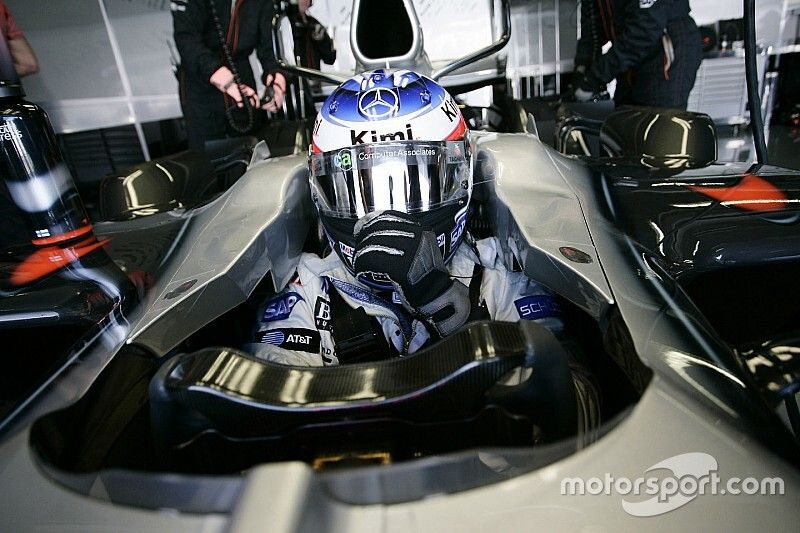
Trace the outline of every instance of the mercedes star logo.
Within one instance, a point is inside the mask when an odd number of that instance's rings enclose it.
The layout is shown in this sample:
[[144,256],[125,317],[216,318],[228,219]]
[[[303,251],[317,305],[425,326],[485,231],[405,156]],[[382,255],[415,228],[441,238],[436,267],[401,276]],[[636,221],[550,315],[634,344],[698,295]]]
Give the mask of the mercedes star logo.
[[358,105],[360,113],[369,118],[383,118],[393,114],[398,110],[398,95],[390,89],[376,88],[367,91],[359,97]]

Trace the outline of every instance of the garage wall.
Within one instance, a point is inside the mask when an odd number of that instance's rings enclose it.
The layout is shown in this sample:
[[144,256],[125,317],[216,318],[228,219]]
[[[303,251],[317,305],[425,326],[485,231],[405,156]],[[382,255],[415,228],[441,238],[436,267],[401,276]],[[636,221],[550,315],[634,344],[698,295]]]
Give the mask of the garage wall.
[[[23,80],[29,99],[41,105],[47,110],[58,134],[81,131],[180,116],[177,94],[177,83],[172,73],[169,47],[172,31],[168,0],[7,0],[5,1],[37,54],[40,64],[40,72]],[[120,54],[119,63],[115,57],[110,36],[100,6],[103,1]],[[123,83],[123,76],[127,76],[128,84]]]
[[[792,3],[800,4],[800,0],[756,0],[756,30],[758,43],[765,47],[778,45],[780,41],[781,22],[785,4]],[[691,0],[692,14],[698,25],[710,24],[721,19],[734,19],[743,17],[743,2],[739,0]]]

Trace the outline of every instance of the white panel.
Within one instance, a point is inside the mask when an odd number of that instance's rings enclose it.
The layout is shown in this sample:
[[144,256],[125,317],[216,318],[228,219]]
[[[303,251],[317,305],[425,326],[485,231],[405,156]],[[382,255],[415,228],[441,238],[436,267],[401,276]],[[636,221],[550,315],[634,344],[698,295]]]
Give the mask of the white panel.
[[565,71],[571,71],[576,47],[577,35],[578,6],[573,0],[540,0],[528,2],[512,4],[512,33],[508,59],[509,78],[545,75]]
[[23,79],[28,99],[43,106],[48,112],[56,132],[63,133],[103,128],[180,116],[176,80],[172,72],[168,42],[172,35],[172,22],[167,0],[104,0],[120,50],[124,67],[128,75],[133,98],[128,103],[112,50],[109,37],[97,0],[7,0],[7,4],[40,60],[40,73]]
[[[172,71],[170,52],[170,46],[173,41],[172,19],[169,10],[152,9],[146,0],[105,0],[109,16],[122,54],[124,66],[130,80],[133,96],[170,95],[177,95],[177,81]],[[161,0],[148,0],[154,2]]]
[[96,98],[122,96],[123,91],[119,73],[116,67],[107,32],[96,0],[8,0],[6,3],[37,55],[40,66],[40,72],[23,80],[29,99],[38,103],[52,102],[61,99]]
[[692,10],[691,14],[699,26],[713,23],[721,18],[728,19],[741,18],[743,11],[743,2],[740,0],[691,0],[690,5]]
[[[721,57],[704,59],[698,71],[695,85],[689,97],[688,110],[706,113],[718,123],[740,123],[746,121],[748,114],[746,110],[747,100],[746,82],[744,78],[745,68],[743,55],[731,57]],[[763,80],[767,57],[763,55],[758,58],[759,80]]]

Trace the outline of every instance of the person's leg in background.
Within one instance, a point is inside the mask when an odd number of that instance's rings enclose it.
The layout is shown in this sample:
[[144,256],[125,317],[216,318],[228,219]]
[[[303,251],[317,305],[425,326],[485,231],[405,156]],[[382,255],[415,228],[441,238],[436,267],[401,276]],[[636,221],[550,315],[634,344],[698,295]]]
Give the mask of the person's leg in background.
[[187,139],[189,148],[198,151],[204,151],[206,140],[224,138],[226,135],[226,126],[227,124],[224,112],[217,109],[219,105],[214,106],[210,105],[206,102],[199,102],[192,100],[188,100],[182,106],[186,127]]

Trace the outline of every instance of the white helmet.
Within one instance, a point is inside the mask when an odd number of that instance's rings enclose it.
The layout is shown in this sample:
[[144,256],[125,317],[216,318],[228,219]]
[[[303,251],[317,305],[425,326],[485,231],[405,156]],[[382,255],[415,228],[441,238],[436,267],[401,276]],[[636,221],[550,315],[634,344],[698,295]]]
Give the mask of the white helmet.
[[358,219],[374,211],[394,210],[408,213],[437,235],[437,242],[445,260],[450,258],[463,238],[472,186],[471,157],[466,124],[454,99],[438,84],[430,79],[408,70],[375,70],[351,78],[338,87],[325,101],[315,121],[309,159],[311,191],[325,231],[331,245],[347,267],[351,269],[354,243],[353,228]]

